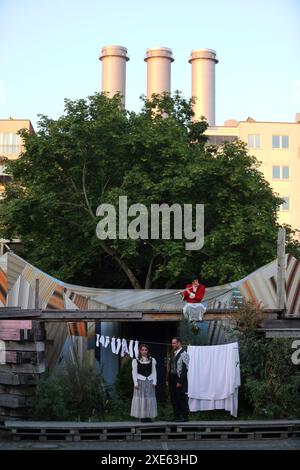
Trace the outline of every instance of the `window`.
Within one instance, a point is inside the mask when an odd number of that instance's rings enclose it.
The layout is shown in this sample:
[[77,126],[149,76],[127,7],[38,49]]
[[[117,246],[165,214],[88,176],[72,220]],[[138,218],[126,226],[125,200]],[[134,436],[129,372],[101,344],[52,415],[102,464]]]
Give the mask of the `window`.
[[283,180],[289,179],[289,166],[273,166],[272,169],[272,178],[275,179],[285,179]]
[[0,134],[0,154],[11,154],[18,155],[20,152],[20,146],[19,135],[12,133],[5,132]]
[[208,138],[208,145],[220,145],[226,142],[230,143],[235,141],[238,138],[235,136],[207,136]]
[[281,211],[289,211],[290,207],[290,198],[286,196],[282,196],[282,199],[284,199],[283,205],[282,203],[279,207],[280,212]]
[[272,138],[272,148],[275,149],[288,149],[289,147],[289,136],[283,135],[273,135]]
[[261,147],[260,140],[260,135],[258,134],[248,134],[248,147],[251,148],[259,148]]

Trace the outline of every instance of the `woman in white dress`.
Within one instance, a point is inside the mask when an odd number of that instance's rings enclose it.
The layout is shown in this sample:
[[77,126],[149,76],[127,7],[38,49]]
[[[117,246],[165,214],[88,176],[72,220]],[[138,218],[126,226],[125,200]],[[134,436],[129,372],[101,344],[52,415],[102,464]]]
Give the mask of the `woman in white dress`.
[[138,358],[132,360],[132,374],[134,386],[134,390],[131,407],[131,411],[130,415],[144,422],[149,422],[157,416],[157,404],[155,390],[157,383],[156,360],[150,356],[149,346],[142,344],[139,347],[139,353]]

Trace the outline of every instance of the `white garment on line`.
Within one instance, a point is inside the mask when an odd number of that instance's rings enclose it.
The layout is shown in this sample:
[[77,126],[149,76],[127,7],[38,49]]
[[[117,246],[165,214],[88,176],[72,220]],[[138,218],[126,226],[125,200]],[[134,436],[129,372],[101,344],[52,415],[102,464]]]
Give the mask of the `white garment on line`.
[[190,411],[200,411],[218,409],[224,409],[230,412],[233,416],[237,417],[238,401],[238,388],[240,385],[240,369],[238,343],[230,343],[230,344],[211,346],[188,346],[188,354],[190,358],[188,374],[188,389],[189,405]]
[[116,339],[117,338],[113,337],[111,339],[111,347],[112,353],[116,354]]
[[98,334],[96,334],[96,347],[99,347],[100,339],[100,335]]
[[186,303],[183,308],[183,314],[186,319],[187,317],[189,321],[202,321],[206,308],[203,303]]
[[134,352],[135,358],[138,358],[139,354],[139,341],[137,340],[135,340],[134,348]]
[[110,337],[108,336],[106,336],[105,339],[105,344],[103,344],[106,349],[109,344],[110,342]]
[[116,341],[116,347],[115,354],[119,354],[121,349],[122,344],[122,340],[119,338],[117,338]]
[[126,339],[123,338],[122,340],[121,349],[121,357],[123,357],[127,354],[129,354],[129,352]]
[[131,358],[134,358],[134,352],[133,350],[134,340],[130,340],[129,343],[129,353]]

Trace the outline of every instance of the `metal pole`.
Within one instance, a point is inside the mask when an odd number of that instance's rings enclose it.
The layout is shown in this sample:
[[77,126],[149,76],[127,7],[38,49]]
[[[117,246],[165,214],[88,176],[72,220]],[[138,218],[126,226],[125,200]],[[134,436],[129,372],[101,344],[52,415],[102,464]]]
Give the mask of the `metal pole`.
[[35,279],[35,309],[39,309],[39,279],[37,279],[39,278]]
[[279,316],[285,313],[286,304],[285,301],[285,279],[286,269],[285,254],[285,250],[286,232],[284,227],[280,227],[278,232],[277,249],[277,307],[280,311]]

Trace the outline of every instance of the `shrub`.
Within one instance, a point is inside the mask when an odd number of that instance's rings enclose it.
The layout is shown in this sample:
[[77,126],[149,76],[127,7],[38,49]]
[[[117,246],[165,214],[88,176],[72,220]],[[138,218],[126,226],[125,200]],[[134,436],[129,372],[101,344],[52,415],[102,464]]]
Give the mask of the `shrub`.
[[107,405],[107,388],[104,383],[102,375],[96,372],[86,365],[74,364],[70,362],[56,369],[46,378],[40,381],[37,387],[34,408],[35,417],[40,419],[57,420],[87,420],[94,416],[102,419]]

